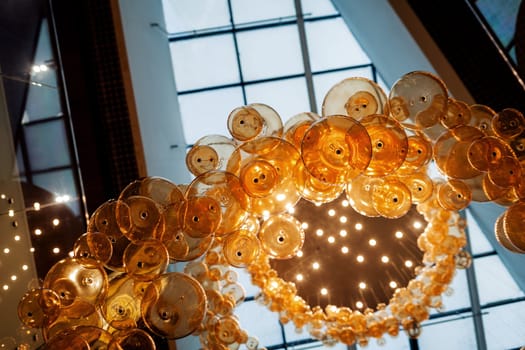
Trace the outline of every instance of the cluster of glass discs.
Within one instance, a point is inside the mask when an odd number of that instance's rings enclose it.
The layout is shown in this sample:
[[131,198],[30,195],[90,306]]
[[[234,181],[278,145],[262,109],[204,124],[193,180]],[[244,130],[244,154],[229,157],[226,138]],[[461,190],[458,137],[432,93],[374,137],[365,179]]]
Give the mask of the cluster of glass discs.
[[[109,349],[155,348],[151,335],[172,340],[198,334],[203,349],[262,349],[255,335],[246,333],[233,311],[244,299],[244,291],[233,268],[246,268],[261,292],[257,300],[279,314],[281,322],[290,322],[326,343],[367,344],[370,338],[383,342],[384,334],[397,335],[401,327],[414,337],[420,333],[420,323],[429,317],[429,308],[442,309],[441,294],[447,290],[457,268],[468,268],[471,259],[465,251],[465,222],[457,213],[472,201],[492,201],[509,207],[496,224],[496,233],[505,248],[524,253],[525,245],[520,225],[523,221],[525,185],[521,175],[525,154],[525,117],[513,108],[497,112],[484,105],[468,105],[449,96],[444,82],[428,72],[412,72],[398,79],[387,96],[377,84],[365,78],[349,78],[335,85],[325,96],[322,115],[303,112],[283,123],[278,113],[268,105],[258,103],[233,109],[227,120],[230,135],[204,135],[188,152],[185,165],[196,178],[189,184],[175,184],[164,178],[148,177],[130,183],[116,199],[105,202],[90,217],[88,231],[76,241],[72,255],[52,266],[40,287],[30,290],[19,303],[19,317],[25,326],[42,332],[47,349],[58,349],[72,343],[79,349],[105,347]],[[303,283],[314,278],[315,270],[323,269],[325,277],[331,273],[322,257],[331,257],[316,241],[339,248],[340,255],[352,256],[356,264],[364,265],[369,259],[407,271],[405,281],[390,275],[378,286],[389,292],[382,297],[366,298],[374,278],[363,279],[351,269],[341,276],[357,275],[358,280],[340,294],[361,293],[362,298],[331,299],[335,290],[318,283],[308,302],[298,291]],[[400,241],[409,226],[414,227],[413,245],[387,253],[379,250],[387,235]],[[337,213],[333,205],[343,206],[372,221],[383,220],[383,237],[362,220]],[[277,263],[302,258],[310,267],[287,275]],[[305,213],[308,206],[321,210],[341,226],[336,229],[320,226],[317,214]],[[323,251],[318,256],[306,257],[309,243]],[[441,173],[440,179],[430,179],[429,165],[434,164]],[[170,263],[184,265],[183,272],[170,272]],[[398,228],[393,220],[408,220]],[[345,243],[352,235],[356,240],[351,244]]]

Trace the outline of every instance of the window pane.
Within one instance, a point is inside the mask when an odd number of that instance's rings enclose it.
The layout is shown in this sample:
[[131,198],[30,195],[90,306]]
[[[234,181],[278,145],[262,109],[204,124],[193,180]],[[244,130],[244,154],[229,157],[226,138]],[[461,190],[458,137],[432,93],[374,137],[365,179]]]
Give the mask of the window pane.
[[336,84],[347,78],[354,77],[364,77],[372,80],[372,69],[367,67],[368,68],[361,68],[345,70],[332,73],[316,74],[313,76],[314,88],[317,103],[318,113],[321,114],[321,109],[324,98],[328,91]]
[[[239,318],[242,328],[246,330],[250,335],[255,336],[259,339],[259,344],[261,347],[282,344],[283,340],[279,323],[278,313],[272,312],[266,307],[254,301],[248,301],[241,304],[236,308],[235,313]],[[260,321],[264,319],[264,323]]]
[[240,82],[239,78],[236,55],[232,35],[229,34],[202,38],[172,42],[170,46],[172,56],[175,78],[178,91],[189,90],[209,86],[213,86]]
[[474,264],[481,305],[492,302],[504,299],[519,297],[524,295],[503,264],[498,256],[488,256],[486,257],[474,259]]
[[463,314],[461,315],[428,321],[423,324],[423,328],[421,334],[418,339],[419,347],[422,349],[441,349],[454,350],[477,349],[474,328],[474,324],[470,314]]
[[230,25],[230,18],[226,0],[163,0],[163,7],[166,24],[166,30],[170,33],[182,32],[222,26]]
[[295,9],[293,0],[254,0],[250,1],[242,0],[232,0],[233,19],[235,24],[240,24],[257,21],[272,19],[278,19],[282,17],[295,16]]
[[25,126],[24,130],[30,164],[33,171],[38,170],[61,166],[66,166],[70,164],[70,157],[68,149],[68,144],[63,120],[62,119]]
[[80,215],[80,199],[72,169],[63,170],[48,172],[40,174],[33,174],[33,184],[50,192],[57,196],[62,196],[67,195],[71,199],[65,203],[73,212],[76,216]]
[[305,19],[322,16],[331,15],[337,14],[337,11],[330,0],[301,0],[302,6],[303,15]]
[[504,46],[508,45],[515,32],[515,27],[520,4],[520,0],[495,1],[485,0],[477,0],[475,3],[497,36]]
[[525,319],[523,316],[525,313],[525,302],[519,302],[483,310],[483,323],[486,336],[487,349],[515,349],[519,348],[525,344]]
[[483,253],[490,252],[494,251],[494,249],[483,233],[478,225],[476,220],[472,216],[469,210],[466,211],[467,215],[468,231],[469,235],[470,247],[473,254],[478,254]]
[[238,33],[238,39],[240,58],[244,80],[248,81],[276,77],[303,73],[304,71],[297,27],[296,25],[287,25],[287,26],[251,31],[242,32]]
[[290,79],[246,86],[247,103],[264,103],[275,109],[280,116],[284,124],[290,117],[303,112],[310,111],[306,86],[304,78]]
[[207,135],[219,134],[231,137],[227,128],[227,119],[231,111],[236,108],[243,105],[243,100],[241,88],[229,88],[184,95],[179,96],[179,100],[185,137],[187,144],[193,144],[200,138]]
[[370,63],[370,60],[349,30],[342,18],[332,19],[305,23],[306,32],[311,65],[313,72],[323,70],[343,67]]

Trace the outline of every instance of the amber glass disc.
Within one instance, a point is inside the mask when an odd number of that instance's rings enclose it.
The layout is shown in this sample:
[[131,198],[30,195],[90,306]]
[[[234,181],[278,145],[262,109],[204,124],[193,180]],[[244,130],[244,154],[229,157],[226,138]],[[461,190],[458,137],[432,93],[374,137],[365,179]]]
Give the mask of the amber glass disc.
[[153,239],[149,239],[130,243],[124,252],[123,258],[126,273],[131,277],[140,281],[150,281],[156,278],[166,271],[169,261],[168,251],[161,241]]
[[406,214],[410,209],[412,204],[410,191],[404,183],[394,178],[387,179],[379,186],[375,186],[372,195],[373,205],[378,214],[386,218],[398,218]]
[[373,202],[373,194],[376,187],[381,187],[384,179],[370,177],[361,175],[348,182],[346,189],[346,194],[350,205],[354,210],[362,215],[369,217],[376,217],[380,215],[375,208]]
[[368,79],[360,77],[355,77],[346,79],[335,85],[329,90],[324,99],[322,109],[322,115],[325,117],[333,115],[346,115],[357,120],[369,115],[383,113],[387,98],[384,92],[380,86],[374,82]]
[[488,175],[491,181],[496,185],[505,188],[518,185],[521,179],[522,174],[521,169],[520,163],[516,157],[512,156],[504,156],[499,160],[495,166],[490,168],[488,172]]
[[265,136],[274,136],[278,137],[282,136],[282,131],[283,125],[280,117],[274,109],[267,105],[258,103],[254,103],[247,106],[238,107],[231,112],[228,118],[228,129],[233,137],[235,139],[242,142]]
[[18,316],[22,323],[31,328],[40,328],[54,321],[59,315],[61,304],[60,299],[57,293],[50,289],[32,289],[25,294],[20,300],[18,306]]
[[112,342],[109,350],[155,350],[156,346],[154,341],[152,337],[146,332],[141,329],[136,328],[132,329],[126,330],[114,334],[114,341]]
[[310,126],[313,123],[318,120],[319,120],[320,116],[314,113],[309,112],[305,112],[296,115],[289,119],[287,121],[284,126],[284,133],[283,138],[289,142],[293,145],[298,149],[300,149],[302,140],[306,131]]
[[464,102],[449,97],[448,102],[447,110],[441,119],[441,123],[448,129],[452,129],[458,126],[463,125],[469,125],[471,118],[471,113],[469,105]]
[[113,251],[113,247],[110,240],[107,235],[97,232],[87,232],[80,236],[76,241],[73,248],[74,256],[79,259],[91,259],[103,264],[107,263],[111,258]]
[[470,203],[472,196],[469,186],[465,183],[459,180],[451,179],[445,183],[438,185],[438,202],[444,209],[457,211],[466,208]]
[[379,114],[373,114],[365,117],[361,119],[361,123],[366,129],[370,137],[372,146],[372,157],[370,162],[364,173],[366,176],[385,176],[391,174],[399,168],[404,161],[407,155],[408,145],[407,135],[399,123],[394,118]]
[[388,100],[389,108],[391,115],[409,129],[420,130],[429,128],[438,123],[439,123],[447,109],[448,96],[447,89],[442,80],[432,74],[427,72],[415,71],[405,75],[395,82],[391,89]]
[[372,158],[372,147],[370,139],[365,127],[354,119],[346,116],[338,115],[333,115],[322,119],[312,124],[305,134],[301,148],[303,160],[306,168],[314,177],[321,181],[333,184],[344,183],[362,173],[368,166]]
[[525,250],[525,236],[523,233],[523,225],[525,221],[525,202],[521,201],[514,204],[508,208],[503,218],[503,225],[505,234],[508,239],[517,250],[524,252]]
[[260,241],[251,233],[247,231],[241,230],[231,234],[225,238],[223,245],[223,252],[226,259],[230,265],[237,267],[246,267],[258,256],[260,249]]
[[292,216],[288,214],[281,214],[272,216],[262,224],[259,232],[258,237],[261,242],[262,248],[272,257],[278,259],[286,259],[294,256],[303,245],[305,236],[300,222]]
[[301,195],[302,198],[315,203],[328,203],[338,198],[345,188],[344,183],[336,183],[334,184],[321,181],[312,175],[306,168],[302,160],[302,158],[297,164],[294,170],[293,177],[297,189]]
[[506,108],[496,114],[492,120],[492,128],[495,134],[501,138],[505,140],[510,140],[516,137],[525,131],[525,118],[521,112],[515,109],[511,108]]
[[192,333],[201,323],[204,317],[206,309],[206,295],[201,285],[193,278],[187,275],[180,273],[172,272],[164,275],[151,283],[147,289],[144,295],[141,306],[142,317],[146,325],[151,331],[160,336],[170,339],[176,339],[184,337]]
[[475,104],[470,106],[471,113],[471,117],[470,121],[467,125],[473,126],[483,131],[486,136],[493,136],[494,134],[492,127],[492,120],[496,114],[494,110],[487,106],[479,104]]

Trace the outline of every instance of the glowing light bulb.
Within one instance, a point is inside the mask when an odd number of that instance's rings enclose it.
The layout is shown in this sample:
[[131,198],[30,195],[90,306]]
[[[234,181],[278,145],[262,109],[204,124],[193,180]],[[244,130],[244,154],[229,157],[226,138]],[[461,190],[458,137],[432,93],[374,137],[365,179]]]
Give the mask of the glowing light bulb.
[[347,217],[345,216],[341,216],[339,219],[340,222],[342,223],[346,223],[347,221]]
[[297,274],[296,276],[296,280],[299,281],[303,281],[304,277],[302,274]]
[[360,309],[362,309],[364,305],[361,301],[357,301],[356,303],[356,307]]
[[328,211],[328,215],[332,217],[335,216],[336,213],[334,209],[329,209]]
[[367,286],[365,282],[360,282],[359,284],[359,288],[362,289],[366,289],[366,285]]
[[293,214],[295,213],[295,207],[290,207],[287,209],[288,213]]
[[406,260],[405,262],[405,266],[409,268],[413,266],[413,262],[410,260]]
[[370,239],[369,241],[369,245],[371,246],[375,246],[377,245],[377,241],[374,239]]
[[33,247],[31,247],[29,251],[32,253],[35,252],[35,248]]
[[318,262],[314,262],[312,265],[312,267],[314,270],[318,270],[320,268],[320,264]]
[[15,241],[20,241],[21,237],[19,235],[15,235],[14,238]]
[[326,295],[328,294],[328,290],[326,288],[322,288],[320,291],[321,295]]
[[6,197],[6,195],[5,194],[1,194],[0,197],[1,199],[5,199]]
[[422,224],[420,221],[414,221],[413,226],[415,229],[419,229],[422,228],[423,225]]
[[52,251],[54,254],[58,254],[60,251],[61,250],[57,247],[56,247],[52,249]]
[[14,215],[14,210],[10,209],[9,211],[8,209],[8,215],[9,217],[13,217]]
[[310,225],[306,222],[302,222],[301,225],[301,226],[303,229],[307,229],[309,226]]
[[359,231],[360,230],[362,230],[363,226],[361,223],[356,223],[355,225],[355,229]]
[[303,252],[302,250],[299,250],[296,254],[297,257],[302,257],[304,253]]
[[41,207],[40,203],[38,202],[34,202],[33,205],[33,207],[35,211],[39,211]]
[[389,261],[389,257],[385,255],[381,257],[381,261],[384,263],[388,263]]
[[333,236],[329,236],[328,239],[327,239],[330,244],[333,244],[335,242],[335,238]]
[[60,220],[58,218],[54,218],[52,221],[52,223],[54,226],[58,226],[60,224]]
[[71,257],[74,257],[74,253],[75,252],[71,251],[67,254]]
[[4,248],[3,252],[6,254],[9,254],[10,253],[10,249],[8,248]]
[[9,286],[5,284],[4,286],[3,284],[3,290],[7,291],[9,288]]
[[361,263],[364,262],[364,256],[362,255],[358,255],[356,258],[357,262]]
[[42,230],[38,228],[34,230],[34,234],[38,236],[42,234]]
[[17,280],[17,276],[15,275],[13,275],[9,278],[13,281],[16,281]]
[[22,265],[22,270],[27,271],[28,269],[28,265]]
[[347,246],[343,246],[342,248],[341,246],[341,251],[343,254],[347,254],[349,252],[349,248]]
[[345,199],[346,200],[343,200],[341,204],[342,204],[343,207],[348,207],[349,205],[349,201]]
[[339,235],[342,237],[346,237],[347,235],[347,231],[345,229],[341,229],[343,230],[340,230]]
[[324,232],[322,229],[317,229],[316,231],[316,235],[320,237],[323,236]]
[[399,239],[403,238],[404,235],[402,231],[396,231],[395,233],[395,237]]
[[397,283],[394,281],[390,281],[389,285],[392,289],[397,288]]

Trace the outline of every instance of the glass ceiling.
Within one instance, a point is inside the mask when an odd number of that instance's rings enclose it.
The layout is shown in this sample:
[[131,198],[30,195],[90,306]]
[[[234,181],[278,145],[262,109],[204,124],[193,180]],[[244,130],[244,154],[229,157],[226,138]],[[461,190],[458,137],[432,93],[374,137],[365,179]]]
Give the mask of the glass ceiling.
[[[345,78],[359,76],[376,81],[389,93],[378,72],[330,0],[299,0],[304,20],[304,34],[302,38],[294,0],[163,0],[167,31],[169,35],[173,66],[186,142],[191,145],[203,136],[212,134],[229,135],[226,125],[227,116],[236,107],[257,102],[270,105],[279,113],[284,122],[294,115],[306,111],[320,112],[324,96],[330,87]],[[403,332],[397,337],[385,337],[386,346],[373,341],[365,349],[387,349],[391,350],[412,349],[517,349],[525,343],[525,320],[521,316],[525,311],[525,295],[506,268],[490,242],[480,228],[467,209],[468,231],[473,262],[471,269],[458,271],[453,282],[443,297],[444,309],[432,312],[429,320],[423,324],[423,332],[417,341],[411,341]],[[241,282],[246,288],[247,300],[238,307],[237,313],[243,328],[256,337],[268,349],[325,349],[321,343],[310,338],[305,330],[296,330],[293,324],[282,324],[277,314],[269,311],[255,300],[259,290],[251,284],[247,272],[239,270]],[[188,337],[178,341],[178,349],[193,349],[199,341]],[[348,349],[340,344],[329,349]],[[361,349],[359,345],[349,349]]]

